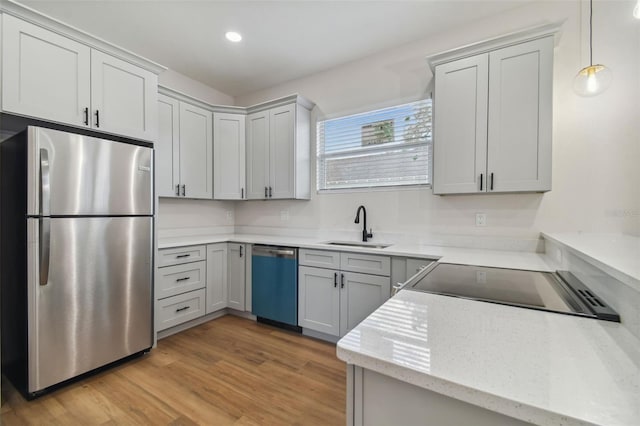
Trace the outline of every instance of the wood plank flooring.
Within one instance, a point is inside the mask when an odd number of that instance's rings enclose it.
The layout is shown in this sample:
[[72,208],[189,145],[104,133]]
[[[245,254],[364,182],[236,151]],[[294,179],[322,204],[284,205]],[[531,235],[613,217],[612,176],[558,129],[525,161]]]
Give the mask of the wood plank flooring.
[[7,425],[197,425],[345,425],[346,365],[335,357],[335,345],[318,341],[241,318],[228,315],[159,341],[157,348],[148,355],[66,387],[29,403],[3,378],[2,387],[1,425]]

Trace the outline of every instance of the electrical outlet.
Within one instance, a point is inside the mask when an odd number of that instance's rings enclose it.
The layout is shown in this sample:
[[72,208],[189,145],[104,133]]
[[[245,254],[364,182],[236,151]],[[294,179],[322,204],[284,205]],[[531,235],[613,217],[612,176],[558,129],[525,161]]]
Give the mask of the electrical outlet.
[[280,220],[283,221],[289,221],[290,217],[289,212],[288,210],[282,210],[280,213]]
[[227,210],[226,213],[226,217],[228,221],[233,221],[234,215],[233,211],[231,210]]
[[476,213],[476,217],[475,222],[476,226],[486,226],[487,217],[485,213]]

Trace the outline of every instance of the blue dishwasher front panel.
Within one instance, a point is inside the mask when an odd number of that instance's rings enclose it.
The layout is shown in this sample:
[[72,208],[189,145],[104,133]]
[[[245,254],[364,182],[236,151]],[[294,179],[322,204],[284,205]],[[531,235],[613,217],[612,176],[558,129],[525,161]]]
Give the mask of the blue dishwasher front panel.
[[252,312],[255,316],[291,325],[297,326],[297,305],[298,297],[297,274],[297,259],[262,256],[254,252],[252,259]]

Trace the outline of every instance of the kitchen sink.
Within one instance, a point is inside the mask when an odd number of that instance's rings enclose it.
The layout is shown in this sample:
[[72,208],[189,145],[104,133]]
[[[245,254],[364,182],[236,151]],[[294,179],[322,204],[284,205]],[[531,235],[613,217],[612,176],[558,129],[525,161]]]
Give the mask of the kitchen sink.
[[338,246],[355,247],[368,248],[383,249],[392,245],[390,244],[381,244],[361,242],[352,242],[334,241],[330,241],[325,243],[325,244]]

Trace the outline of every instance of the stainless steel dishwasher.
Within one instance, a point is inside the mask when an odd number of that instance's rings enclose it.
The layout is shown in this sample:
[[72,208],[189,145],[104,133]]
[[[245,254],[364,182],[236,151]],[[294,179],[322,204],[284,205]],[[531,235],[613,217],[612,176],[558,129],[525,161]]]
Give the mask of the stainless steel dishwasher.
[[252,251],[252,313],[257,317],[259,321],[301,332],[298,326],[297,317],[298,287],[297,276],[298,262],[297,256],[298,248],[261,245],[254,245]]

